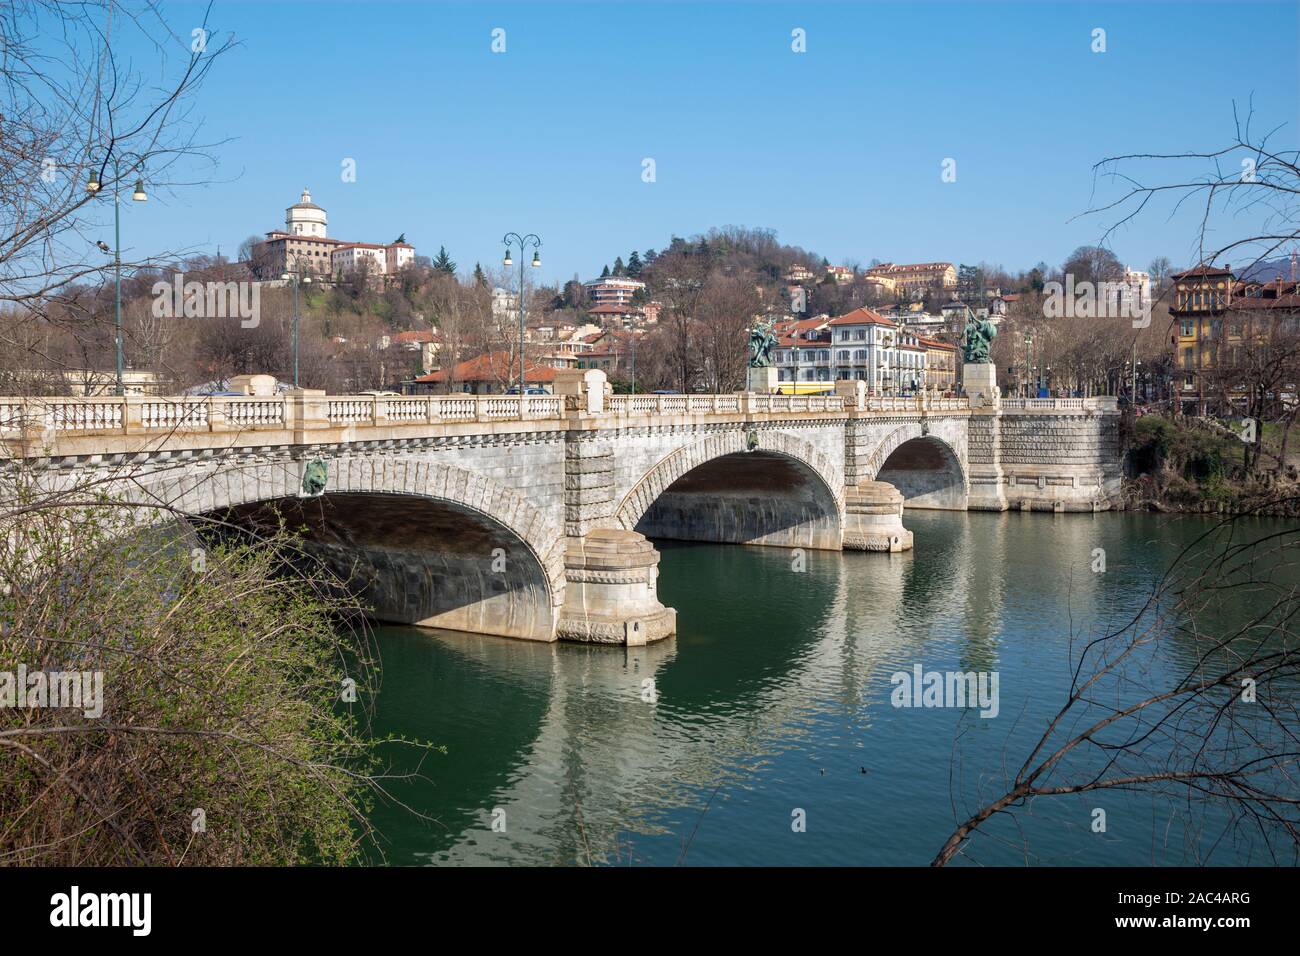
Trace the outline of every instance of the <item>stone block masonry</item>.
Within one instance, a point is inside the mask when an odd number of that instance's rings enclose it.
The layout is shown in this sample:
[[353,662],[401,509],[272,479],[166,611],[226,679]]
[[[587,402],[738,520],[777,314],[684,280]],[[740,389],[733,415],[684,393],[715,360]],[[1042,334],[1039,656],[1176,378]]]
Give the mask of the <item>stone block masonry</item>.
[[[677,617],[657,596],[658,560],[654,537],[826,550],[901,551],[914,544],[904,524],[907,508],[1085,511],[1107,508],[1120,480],[1118,413],[1113,399],[1005,400],[994,392],[979,400],[868,397],[861,383],[838,383],[836,395],[609,396],[602,372],[563,370],[554,396],[331,396],[305,390],[278,396],[0,399],[0,474],[26,468],[48,489],[89,498],[106,490],[168,521],[179,515],[215,515],[255,526],[287,511],[308,525],[310,546],[354,585],[382,619],[530,639],[638,644],[672,635]],[[304,498],[307,465],[326,475],[320,498]]]

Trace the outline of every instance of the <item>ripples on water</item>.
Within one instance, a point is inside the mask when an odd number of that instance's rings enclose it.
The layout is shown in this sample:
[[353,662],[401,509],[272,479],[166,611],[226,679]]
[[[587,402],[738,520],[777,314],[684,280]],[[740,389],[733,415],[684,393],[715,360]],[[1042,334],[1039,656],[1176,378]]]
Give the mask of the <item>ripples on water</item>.
[[[1208,522],[1143,515],[1045,515],[907,512],[916,550],[903,555],[808,552],[806,573],[793,573],[789,552],[778,549],[661,542],[660,598],[678,609],[679,635],[656,645],[632,649],[536,643],[414,628],[382,627],[378,636],[384,671],[375,728],[444,745],[448,754],[426,758],[423,780],[392,784],[394,796],[437,820],[431,824],[389,804],[372,814],[387,862],[398,864],[675,864],[707,864],[927,864],[953,829],[956,813],[1004,791],[997,786],[1061,703],[1069,683],[1069,640],[1141,604],[1158,572]],[[969,857],[977,863],[1165,864],[1187,862],[1186,845],[1199,839],[1158,796],[1110,792],[1041,799],[972,844]],[[1001,716],[986,721],[974,710],[892,708],[890,675],[919,663],[927,670],[999,671]],[[1250,862],[1249,847],[1219,845],[1211,863]],[[1156,671],[1183,663],[1176,645],[1163,648]],[[1107,808],[1108,833],[1091,833],[1091,809]],[[1106,574],[1089,569],[1096,546],[1106,549]],[[794,811],[806,813],[807,832],[792,832]],[[643,701],[645,679],[653,679],[657,701]],[[504,811],[505,833],[491,830],[496,809]]]

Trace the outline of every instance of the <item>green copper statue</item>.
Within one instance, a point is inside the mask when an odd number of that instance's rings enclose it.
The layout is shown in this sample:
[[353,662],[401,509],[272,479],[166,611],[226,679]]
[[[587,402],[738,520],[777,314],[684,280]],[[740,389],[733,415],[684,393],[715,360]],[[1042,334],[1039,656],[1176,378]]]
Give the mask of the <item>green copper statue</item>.
[[996,328],[989,319],[977,317],[973,311],[968,311],[968,318],[964,331],[963,353],[965,363],[990,363],[990,345],[996,334]]
[[773,364],[773,350],[777,342],[773,329],[774,323],[770,321],[760,322],[750,330],[748,368],[767,368]]
[[326,486],[328,474],[326,464],[320,459],[314,459],[305,466],[302,489],[305,495],[315,497],[322,494]]

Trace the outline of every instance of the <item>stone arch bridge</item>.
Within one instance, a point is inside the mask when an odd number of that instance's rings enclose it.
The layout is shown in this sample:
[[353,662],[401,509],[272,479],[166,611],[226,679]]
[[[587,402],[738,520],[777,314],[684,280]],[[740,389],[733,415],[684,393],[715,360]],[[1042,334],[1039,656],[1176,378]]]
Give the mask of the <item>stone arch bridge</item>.
[[756,394],[611,396],[600,371],[561,371],[555,396],[334,397],[308,390],[263,397],[0,399],[0,433],[9,469],[26,468],[48,487],[72,490],[93,482],[130,501],[188,515],[215,515],[254,528],[282,514],[307,530],[308,547],[352,581],[380,619],[532,639],[641,644],[673,633],[676,613],[658,601],[656,538],[837,550],[897,551],[912,547],[902,508],[1091,511],[1105,509],[1119,482],[1118,416],[1113,399],[978,400],[868,397],[861,383],[845,382],[829,397]]

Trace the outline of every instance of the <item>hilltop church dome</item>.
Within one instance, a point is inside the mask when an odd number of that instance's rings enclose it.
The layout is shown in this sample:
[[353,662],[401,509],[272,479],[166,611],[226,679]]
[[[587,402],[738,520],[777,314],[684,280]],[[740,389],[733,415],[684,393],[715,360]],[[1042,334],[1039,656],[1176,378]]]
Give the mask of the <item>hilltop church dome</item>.
[[300,201],[286,209],[286,232],[292,234],[325,239],[327,219],[326,210],[312,202],[309,190],[304,188]]

